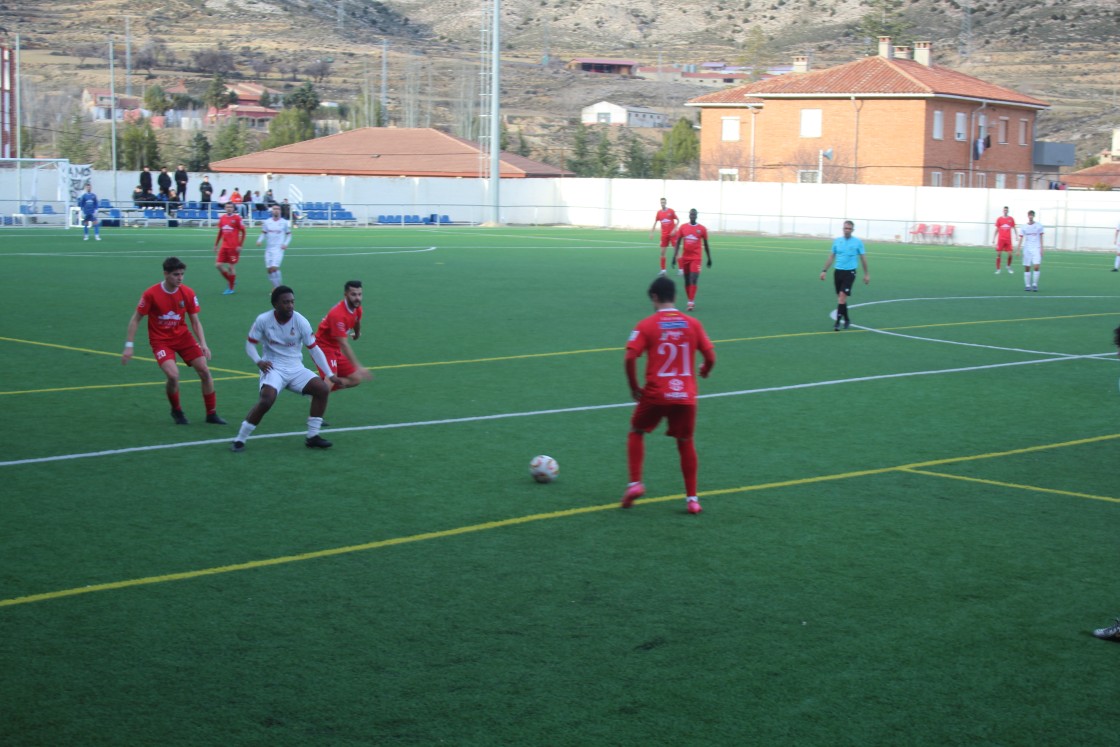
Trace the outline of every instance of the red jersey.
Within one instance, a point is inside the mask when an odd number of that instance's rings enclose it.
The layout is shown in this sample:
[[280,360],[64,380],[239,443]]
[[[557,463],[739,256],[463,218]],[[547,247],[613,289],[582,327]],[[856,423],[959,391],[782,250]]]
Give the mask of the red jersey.
[[223,249],[238,249],[243,244],[246,234],[246,230],[240,216],[236,214],[223,214],[219,219],[218,224],[219,240]]
[[1010,242],[1012,234],[1012,230],[1016,225],[1014,219],[1009,216],[1001,216],[996,219],[995,224],[997,231],[997,237],[999,242]]
[[137,313],[148,316],[148,331],[150,343],[155,347],[159,343],[172,343],[191,336],[187,323],[188,314],[198,314],[200,309],[196,293],[186,285],[180,285],[174,293],[169,293],[161,282],[145,290],[137,304]]
[[337,355],[340,351],[336,338],[346,337],[348,333],[362,317],[362,307],[350,310],[344,298],[330,310],[320,323],[315,333],[318,344],[328,352],[333,352]]
[[650,398],[654,404],[695,404],[697,392],[695,358],[696,352],[704,352],[706,358],[714,356],[714,348],[700,322],[674,309],[659,311],[639,322],[631,334],[626,346],[627,358],[638,358],[643,352],[647,354],[646,382],[643,391],[643,402]]
[[657,212],[655,220],[660,223],[662,234],[668,234],[674,229],[674,224],[678,222],[678,218],[674,210],[670,208],[665,208]]
[[681,259],[701,260],[702,254],[703,243],[708,237],[706,228],[700,224],[685,223],[679,226],[677,231],[679,238],[683,240],[681,252]]

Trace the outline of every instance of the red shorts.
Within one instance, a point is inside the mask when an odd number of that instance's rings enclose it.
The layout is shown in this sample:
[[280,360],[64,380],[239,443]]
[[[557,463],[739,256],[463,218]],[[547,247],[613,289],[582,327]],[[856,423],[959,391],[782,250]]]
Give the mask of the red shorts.
[[[348,358],[339,351],[332,351],[320,345],[327,359],[331,370],[331,374],[344,378],[349,376],[357,370]],[[317,368],[321,377],[326,373]]]
[[219,249],[216,262],[220,264],[224,263],[234,265],[238,263],[240,254],[240,248],[236,247],[232,248],[223,247]]
[[152,345],[153,354],[158,366],[168,359],[174,361],[176,353],[188,365],[194,360],[205,355],[193,337],[187,336],[180,340]]
[[631,429],[647,433],[652,432],[658,425],[663,418],[668,420],[668,427],[666,435],[680,439],[691,439],[694,433],[697,408],[695,404],[670,404],[650,403],[644,398],[636,406],[631,418]]
[[672,232],[666,233],[662,232],[660,240],[660,247],[664,249],[670,246],[672,237]]
[[998,252],[1012,252],[1013,248],[1010,240],[1005,241],[1001,240],[997,243],[996,250]]
[[703,263],[701,258],[682,258],[678,262],[678,267],[686,273],[700,274],[702,265]]

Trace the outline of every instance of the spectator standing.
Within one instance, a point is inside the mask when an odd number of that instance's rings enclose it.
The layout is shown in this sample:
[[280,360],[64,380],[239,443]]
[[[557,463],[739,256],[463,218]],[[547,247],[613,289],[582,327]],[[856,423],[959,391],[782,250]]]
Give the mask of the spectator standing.
[[213,188],[209,181],[208,176],[203,176],[199,187],[201,206],[203,210],[208,210],[212,200]]
[[189,178],[188,173],[184,164],[180,164],[174,174],[174,179],[177,193],[183,200],[187,195],[187,189]]
[[162,167],[157,179],[160,195],[166,198],[170,191],[172,184],[172,179],[166,167]]
[[139,176],[139,185],[142,193],[151,193],[153,190],[153,178],[149,166],[144,166]]

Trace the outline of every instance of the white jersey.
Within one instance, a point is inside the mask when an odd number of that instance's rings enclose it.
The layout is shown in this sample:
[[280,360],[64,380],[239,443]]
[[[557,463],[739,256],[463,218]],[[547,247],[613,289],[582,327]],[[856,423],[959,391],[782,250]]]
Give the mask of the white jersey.
[[1018,226],[1019,232],[1023,240],[1023,244],[1024,250],[1036,250],[1041,248],[1044,229],[1041,223],[1037,221],[1033,223],[1028,223]]
[[261,358],[284,367],[303,367],[302,347],[313,348],[316,344],[313,329],[308,320],[298,312],[293,312],[291,319],[282,324],[277,319],[274,311],[269,311],[258,315],[249,332],[248,339],[250,343],[261,345]]
[[289,243],[292,231],[290,221],[283,218],[274,219],[270,217],[261,222],[261,236],[265,241],[265,251],[278,251],[286,247]]

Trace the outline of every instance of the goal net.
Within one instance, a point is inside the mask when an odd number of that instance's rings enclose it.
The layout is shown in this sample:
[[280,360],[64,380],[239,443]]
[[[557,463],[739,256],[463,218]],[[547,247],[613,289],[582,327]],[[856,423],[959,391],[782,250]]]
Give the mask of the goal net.
[[70,210],[92,175],[92,165],[73,165],[66,159],[0,158],[0,226],[67,227],[71,226]]

